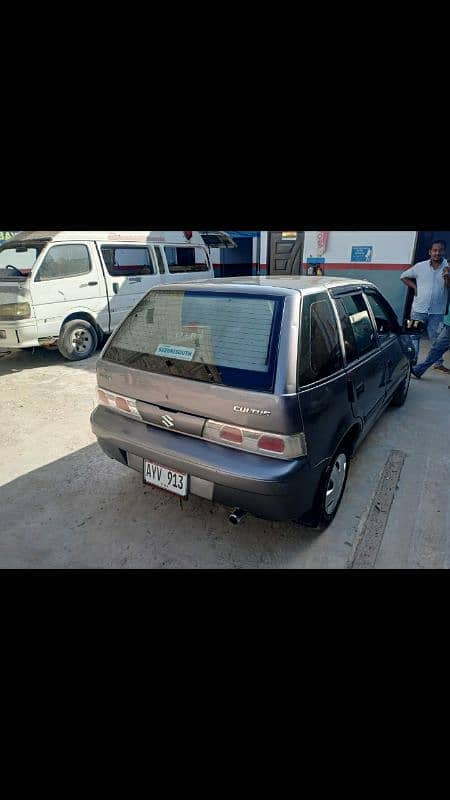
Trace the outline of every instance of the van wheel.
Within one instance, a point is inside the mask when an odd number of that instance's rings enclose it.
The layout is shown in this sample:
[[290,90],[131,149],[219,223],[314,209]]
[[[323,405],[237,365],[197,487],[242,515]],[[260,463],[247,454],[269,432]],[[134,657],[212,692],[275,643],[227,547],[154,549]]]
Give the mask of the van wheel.
[[391,404],[396,407],[400,407],[403,406],[407,398],[411,379],[411,369],[409,369],[408,374],[404,380],[398,388],[392,397]]
[[91,356],[97,348],[98,342],[98,336],[94,327],[88,322],[84,320],[71,320],[63,326],[58,341],[58,348],[63,357],[71,361],[77,361],[85,359]]
[[350,453],[349,448],[345,445],[341,445],[335,454],[330,464],[325,471],[321,484],[318,497],[314,511],[315,527],[319,529],[324,529],[330,524],[336,515],[343,497],[348,477],[350,460]]

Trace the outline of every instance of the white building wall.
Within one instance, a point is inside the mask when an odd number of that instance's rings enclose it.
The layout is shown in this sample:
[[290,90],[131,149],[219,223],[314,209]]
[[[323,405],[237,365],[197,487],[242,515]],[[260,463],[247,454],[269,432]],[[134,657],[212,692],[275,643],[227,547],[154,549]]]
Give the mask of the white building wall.
[[[342,265],[347,264],[352,268],[352,247],[364,246],[373,248],[371,264],[378,265],[384,264],[389,265],[407,265],[412,263],[416,238],[416,231],[330,231],[326,250],[324,254],[326,264]],[[318,231],[305,231],[305,237],[304,256],[303,260],[305,264],[308,258],[315,258],[318,254]],[[357,268],[355,263],[353,268]]]
[[261,274],[267,274],[268,268],[269,259],[268,248],[268,231],[261,231],[260,238],[260,261],[259,265]]

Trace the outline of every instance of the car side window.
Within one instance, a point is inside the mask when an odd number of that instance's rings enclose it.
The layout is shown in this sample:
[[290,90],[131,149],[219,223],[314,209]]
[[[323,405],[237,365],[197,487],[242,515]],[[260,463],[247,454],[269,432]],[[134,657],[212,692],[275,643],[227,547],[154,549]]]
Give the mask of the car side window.
[[55,245],[50,248],[44,258],[35,280],[38,282],[84,275],[91,271],[91,266],[88,249],[84,244],[68,244],[66,245]]
[[334,374],[343,368],[343,360],[336,320],[330,300],[326,295],[316,296],[306,296],[303,301],[301,329],[300,361],[299,370],[299,384],[304,386]]
[[366,354],[372,350],[377,346],[377,342],[374,329],[362,294],[345,295],[335,299],[338,314],[341,324],[343,335],[347,362],[349,363]]
[[381,338],[388,338],[401,332],[401,329],[394,311],[386,300],[376,290],[368,289],[364,292],[373,313],[378,333]]
[[207,259],[206,252],[202,248],[192,247],[182,247],[166,246],[164,248],[170,274],[185,272],[195,272],[208,271],[209,267]]
[[146,247],[103,245],[101,247],[102,256],[108,272],[112,276],[116,277],[123,276],[128,277],[146,275],[151,275],[155,273],[149,249]]

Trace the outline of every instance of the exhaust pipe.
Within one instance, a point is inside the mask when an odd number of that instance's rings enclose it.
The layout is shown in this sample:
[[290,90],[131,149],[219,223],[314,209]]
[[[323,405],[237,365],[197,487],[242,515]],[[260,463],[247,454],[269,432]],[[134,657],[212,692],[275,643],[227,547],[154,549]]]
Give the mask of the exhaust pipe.
[[238,508],[237,508],[230,514],[229,518],[229,522],[234,525],[239,525],[247,514],[247,512],[242,509]]

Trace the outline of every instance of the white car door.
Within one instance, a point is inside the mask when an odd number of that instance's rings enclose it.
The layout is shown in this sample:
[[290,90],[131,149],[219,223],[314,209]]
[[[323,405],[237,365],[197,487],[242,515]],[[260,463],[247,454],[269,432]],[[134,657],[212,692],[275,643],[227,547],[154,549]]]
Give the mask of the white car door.
[[121,243],[107,243],[98,245],[103,260],[105,276],[108,290],[111,320],[111,331],[115,328],[147,291],[160,281],[158,269],[152,247],[145,245],[140,245]]
[[96,321],[107,303],[106,292],[102,273],[99,267],[93,243],[66,242],[52,244],[46,251],[31,280],[31,294],[37,325],[38,338],[58,336],[62,322],[70,314],[82,311],[89,313]]

